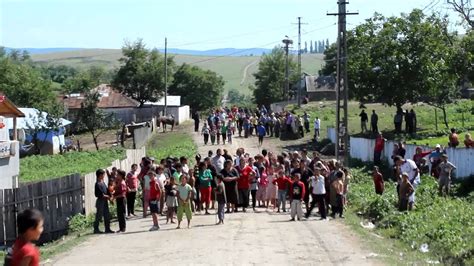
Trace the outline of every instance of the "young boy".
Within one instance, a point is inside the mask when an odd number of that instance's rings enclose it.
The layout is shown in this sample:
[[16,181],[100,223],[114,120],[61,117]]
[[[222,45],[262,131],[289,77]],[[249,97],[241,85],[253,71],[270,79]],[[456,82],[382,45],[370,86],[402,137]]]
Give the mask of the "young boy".
[[305,193],[305,187],[304,183],[300,181],[300,175],[301,174],[297,173],[294,176],[294,180],[290,187],[291,210],[291,221],[295,221],[296,214],[299,221],[303,215],[301,203],[303,201]]
[[223,177],[221,174],[217,174],[217,186],[218,187],[214,188],[216,195],[216,199],[218,203],[218,213],[217,213],[219,221],[216,225],[223,224],[224,224],[224,211],[226,203],[226,199],[225,186],[223,181]]
[[379,168],[378,166],[374,166],[373,171],[373,180],[376,194],[382,195],[384,191],[384,184],[383,175],[380,173]]
[[410,195],[414,192],[414,188],[410,182],[409,181],[409,177],[408,175],[405,171],[402,175],[402,178],[399,190],[399,211],[406,211],[408,208],[408,203]]
[[115,190],[113,195],[116,201],[117,205],[117,216],[119,224],[119,230],[116,232],[125,232],[126,230],[125,210],[126,199],[125,201],[127,188],[125,182],[126,173],[122,170],[118,170],[117,172],[117,176],[115,182]]
[[35,247],[32,242],[37,241],[40,237],[43,231],[43,225],[44,219],[42,215],[38,210],[34,209],[28,209],[18,214],[17,219],[18,236],[15,242],[13,247],[13,251],[11,261],[11,265],[21,265],[38,266],[40,261],[40,254],[38,248]]
[[317,203],[319,206],[319,211],[321,216],[321,220],[325,220],[327,219],[326,214],[326,209],[325,196],[326,192],[325,187],[325,179],[323,175],[321,175],[321,169],[318,167],[314,167],[314,174],[315,175],[310,178],[310,186],[312,189],[312,201],[309,209],[308,209],[306,214],[306,218],[309,218],[311,212]]
[[192,192],[192,187],[188,184],[187,183],[187,179],[188,179],[187,175],[183,175],[181,178],[181,183],[178,187],[178,209],[177,213],[178,223],[177,229],[180,229],[181,222],[183,217],[183,213],[187,214],[186,215],[187,220],[188,224],[187,227],[190,228],[190,223],[192,218],[192,214],[191,209],[190,200]]
[[159,204],[161,196],[161,188],[156,178],[156,173],[152,170],[151,170],[147,173],[150,177],[150,191],[148,200],[149,200],[150,213],[152,214],[153,224],[149,231],[155,231],[159,229],[160,229],[159,223],[158,222]]
[[104,221],[105,233],[113,233],[110,228],[110,214],[109,209],[108,202],[111,196],[106,184],[104,183],[105,171],[102,169],[98,169],[96,172],[96,176],[97,180],[95,184],[95,195],[97,199],[96,202],[96,215],[94,223],[94,234],[98,234],[103,233],[99,229],[99,224],[103,217]]
[[337,171],[336,176],[337,179],[331,184],[336,194],[336,202],[335,206],[332,206],[332,212],[331,217],[332,215],[333,219],[338,212],[340,218],[344,218],[343,213],[344,206],[343,203],[344,183],[343,182],[344,173],[341,171]]
[[284,172],[282,168],[278,169],[277,177],[274,181],[273,179],[273,184],[276,184],[278,188],[277,200],[277,204],[278,208],[277,211],[279,214],[280,210],[280,206],[282,207],[282,211],[286,213],[286,194],[288,190],[288,185],[291,184],[291,180],[287,177],[284,174]]
[[452,163],[448,161],[448,156],[444,153],[441,157],[441,162],[438,167],[439,169],[439,177],[438,181],[439,185],[439,192],[440,196],[444,196],[445,197],[449,194],[451,182],[451,177],[452,171],[456,169],[456,168]]

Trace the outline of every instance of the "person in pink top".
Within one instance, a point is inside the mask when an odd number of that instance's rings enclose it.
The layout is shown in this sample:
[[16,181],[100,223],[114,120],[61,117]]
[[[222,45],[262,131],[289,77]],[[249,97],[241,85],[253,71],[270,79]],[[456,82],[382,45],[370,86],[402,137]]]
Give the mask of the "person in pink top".
[[257,162],[257,169],[259,170],[260,178],[258,182],[258,188],[256,197],[258,202],[259,207],[265,207],[266,194],[268,183],[268,178],[267,171],[264,165],[264,157],[261,155],[256,155],[255,158]]
[[136,216],[134,212],[135,201],[136,199],[136,195],[138,187],[138,171],[137,173],[138,166],[137,164],[133,164],[131,168],[131,170],[127,175],[126,180],[127,192],[126,196],[127,204],[127,211],[128,217],[132,216]]

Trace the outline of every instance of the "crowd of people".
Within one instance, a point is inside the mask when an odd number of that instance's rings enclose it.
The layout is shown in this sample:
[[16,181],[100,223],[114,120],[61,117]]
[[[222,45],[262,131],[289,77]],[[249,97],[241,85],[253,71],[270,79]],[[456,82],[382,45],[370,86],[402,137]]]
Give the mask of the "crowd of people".
[[[318,206],[320,218],[326,220],[328,211],[334,219],[337,215],[342,218],[350,177],[350,172],[335,160],[322,160],[315,151],[311,159],[306,151],[278,154],[262,149],[261,154],[251,155],[242,148],[238,148],[233,156],[226,150],[217,149],[215,154],[210,150],[206,159],[196,154],[193,168],[189,168],[187,158],[166,158],[157,162],[152,158],[144,157],[139,165],[133,165],[129,173],[119,169],[114,169],[110,172],[100,169],[96,171],[97,181],[95,189],[97,211],[94,226],[94,233],[113,233],[110,227],[109,203],[116,204],[119,232],[126,232],[126,218],[135,216],[135,201],[137,194],[142,201],[144,218],[150,212],[154,221],[150,231],[160,229],[159,215],[166,215],[166,223],[174,223],[177,217],[177,229],[181,228],[181,224],[185,215],[189,228],[194,214],[210,215],[212,209],[216,209],[218,224],[224,224],[225,213],[246,212],[250,209],[264,208],[276,212],[290,212],[290,220],[309,218],[314,207]],[[99,231],[99,224],[103,219],[105,231]],[[108,177],[108,186],[104,181]],[[305,210],[303,215],[303,205]]]
[[[227,143],[232,143],[232,137],[235,135],[246,138],[253,135],[258,136],[260,145],[262,145],[264,136],[280,138],[281,134],[298,134],[299,137],[303,137],[305,133],[310,133],[310,128],[311,120],[310,115],[306,112],[302,115],[297,115],[289,111],[279,112],[269,112],[264,105],[263,107],[253,110],[234,106],[230,108],[218,108],[211,110],[201,128],[204,144],[218,145]],[[316,116],[313,121],[314,137],[317,140],[320,136],[321,120]],[[196,112],[192,116],[195,122],[195,132],[199,132],[201,116]]]

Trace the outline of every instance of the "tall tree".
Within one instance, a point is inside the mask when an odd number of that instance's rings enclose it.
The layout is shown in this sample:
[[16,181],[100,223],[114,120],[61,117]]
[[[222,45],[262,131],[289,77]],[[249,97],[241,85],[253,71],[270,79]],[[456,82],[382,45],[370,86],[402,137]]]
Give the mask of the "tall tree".
[[[264,105],[268,107],[271,103],[286,100],[288,95],[285,92],[285,71],[286,59],[285,52],[279,47],[274,47],[270,54],[263,55],[259,63],[258,70],[254,75],[256,79],[255,86],[253,90],[254,97],[258,105]],[[295,82],[298,78],[296,68],[296,63],[292,60],[290,60],[289,67],[291,75],[290,80],[290,84],[295,84]]]
[[[123,57],[119,60],[122,64],[113,80],[112,84],[123,93],[139,102],[141,107],[147,101],[155,102],[163,95],[164,89],[164,57],[156,50],[149,51],[141,39],[131,43],[126,42],[122,50]],[[172,74],[174,70],[174,62],[172,57],[169,57],[167,61],[169,80],[171,81]]]
[[190,106],[193,111],[200,111],[219,106],[222,99],[225,83],[222,77],[210,70],[204,70],[196,66],[191,66],[187,64],[182,64],[175,73],[171,84],[168,91],[172,95],[181,95],[182,103]]
[[472,29],[470,30],[474,30],[474,7],[471,2],[471,0],[447,0],[447,3],[450,4],[452,9],[459,14],[464,23],[465,23]]
[[313,43],[311,39],[310,44],[310,52],[312,55],[313,51]]

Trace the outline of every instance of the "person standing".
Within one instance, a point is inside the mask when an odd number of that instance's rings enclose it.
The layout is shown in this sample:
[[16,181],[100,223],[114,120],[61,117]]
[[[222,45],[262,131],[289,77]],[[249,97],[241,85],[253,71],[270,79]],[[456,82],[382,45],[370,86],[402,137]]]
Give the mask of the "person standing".
[[304,127],[306,131],[306,133],[309,133],[310,131],[310,115],[305,111],[303,115],[304,125]]
[[191,219],[192,219],[191,205],[190,201],[192,192],[192,187],[188,184],[187,183],[187,175],[183,175],[181,178],[181,182],[179,186],[178,187],[178,209],[177,213],[178,223],[177,229],[181,229],[180,228],[183,217],[184,213],[186,215],[187,221],[187,227],[190,228]]
[[371,125],[372,133],[376,134],[377,133],[379,132],[378,127],[378,116],[375,111],[376,110],[372,110],[371,121]]
[[132,164],[131,169],[131,170],[127,175],[126,179],[127,191],[126,200],[127,198],[127,215],[128,217],[133,216],[135,216],[134,210],[135,206],[136,195],[138,187],[138,181],[137,174],[138,165],[136,164]]
[[97,180],[95,184],[95,197],[97,198],[96,203],[96,212],[94,224],[93,223],[94,229],[94,234],[98,234],[103,233],[99,229],[99,224],[103,218],[105,230],[105,233],[114,233],[110,228],[110,214],[109,209],[108,202],[111,196],[106,184],[104,183],[105,171],[102,169],[98,169],[96,172],[96,176]]
[[[116,232],[125,232],[126,230],[125,210],[126,200],[126,196],[127,188],[124,180],[126,175],[125,171],[121,170],[117,170],[117,176],[115,181],[115,185],[114,198],[116,200],[117,212],[117,217],[119,224],[119,230]],[[152,174],[154,174],[154,171],[152,171]],[[150,170],[148,174],[150,174]]]
[[445,197],[449,195],[450,188],[451,182],[451,177],[452,171],[453,171],[457,168],[452,163],[448,161],[448,156],[444,153],[441,157],[441,162],[438,167],[439,169],[439,178],[438,182],[439,186],[439,192],[440,196],[444,196]]
[[211,196],[211,189],[212,191],[211,184],[213,177],[211,171],[209,170],[204,162],[199,163],[199,177],[198,175],[199,182],[200,196],[201,200],[200,204],[205,207],[205,214],[207,215],[211,214],[208,211],[210,206]]
[[277,178],[272,182],[277,185],[278,189],[277,206],[277,211],[279,214],[280,210],[280,205],[283,212],[286,212],[286,196],[290,183],[291,185],[291,180],[287,177],[284,174],[283,168],[279,168],[276,174]]
[[166,219],[166,223],[170,222],[169,221],[173,224],[175,223],[173,220],[174,215],[177,205],[177,188],[174,177],[170,176],[168,183],[164,186],[165,192],[165,198],[167,210]]
[[344,218],[343,214],[344,206],[343,200],[344,188],[343,177],[344,179],[344,173],[340,170],[339,169],[336,173],[336,180],[331,183],[332,188],[334,189],[336,195],[335,202],[336,203],[332,206],[332,213],[331,215],[334,219],[336,214],[339,214],[339,218]]
[[204,143],[206,146],[209,140],[210,130],[210,129],[206,122],[205,121],[201,131],[201,135],[203,136]]
[[409,206],[409,199],[414,192],[414,188],[410,182],[409,183],[409,178],[407,173],[405,172],[403,173],[402,174],[402,179],[400,184],[399,193],[399,211],[403,211],[412,210]]
[[192,119],[194,120],[194,131],[197,132],[199,131],[199,128],[200,116],[198,112],[199,111],[194,111],[192,115]]
[[225,188],[227,203],[227,211],[225,212],[230,213],[232,209],[232,211],[236,211],[236,205],[237,205],[239,201],[237,189],[237,181],[239,178],[239,174],[237,170],[232,166],[232,162],[233,161],[229,160],[224,163],[224,169],[219,173],[223,175],[223,180],[225,183]]
[[[43,231],[44,218],[41,212],[35,209],[27,209],[18,214],[16,221],[17,222],[18,236],[14,242],[11,260],[11,265],[14,266],[27,266],[40,266],[40,251],[32,242],[39,240],[39,239]],[[10,265],[7,263],[4,265]]]
[[360,114],[359,115],[361,123],[361,132],[363,133],[367,131],[367,127],[368,117],[367,112],[366,114],[365,110],[362,110]]
[[255,174],[252,167],[246,163],[245,158],[240,158],[239,163],[239,178],[237,181],[238,190],[239,196],[239,204],[242,208],[243,212],[246,212],[246,208],[248,208],[249,204],[249,198],[250,180],[254,178]]
[[383,137],[381,132],[378,132],[378,133],[377,137],[375,141],[374,152],[374,164],[376,165],[380,164],[381,160],[381,156],[384,149],[384,147],[386,139],[384,138]]
[[317,141],[319,139],[320,135],[321,122],[319,118],[320,117],[316,117],[314,121],[314,139]]
[[258,138],[258,145],[259,147],[263,145],[263,140],[266,134],[266,132],[265,128],[261,122],[260,122],[258,126],[256,132],[257,130]]
[[153,224],[153,226],[148,230],[151,231],[155,231],[159,229],[160,229],[158,215],[161,195],[162,193],[161,188],[156,177],[156,174],[150,173],[150,191],[148,200],[149,202],[150,212],[152,216]]
[[375,190],[376,194],[381,195],[383,194],[384,190],[384,184],[383,175],[380,173],[379,168],[378,166],[374,166],[373,171],[373,175],[372,173]]
[[326,192],[325,187],[325,182],[324,177],[321,173],[321,169],[319,167],[315,167],[314,170],[314,174],[315,175],[310,178],[310,186],[312,189],[312,201],[310,206],[306,213],[306,218],[310,218],[309,217],[312,211],[316,204],[318,204],[319,208],[319,212],[321,216],[321,220],[325,220],[327,219],[326,214],[326,209],[325,196]]
[[431,175],[437,179],[438,179],[439,175],[438,166],[439,165],[441,161],[441,157],[444,152],[440,144],[436,144],[434,152],[433,150],[429,156],[429,159],[431,163]]
[[410,211],[413,207],[415,202],[415,191],[417,187],[421,182],[419,171],[414,161],[410,159],[404,159],[400,156],[396,156],[394,160],[395,163],[398,168],[400,173],[406,173],[408,176],[408,180],[414,189],[413,193],[411,193],[408,202],[408,207]]
[[217,174],[217,185],[215,189],[216,197],[216,199],[218,203],[218,211],[217,213],[219,221],[218,221],[217,225],[222,224],[224,224],[224,220],[226,200],[225,185],[223,181],[223,177],[221,174]]
[[302,218],[303,214],[301,202],[303,201],[305,194],[305,185],[300,180],[300,175],[301,174],[298,173],[294,174],[294,180],[291,185],[290,188],[291,210],[291,221],[295,221],[295,215],[299,221]]

